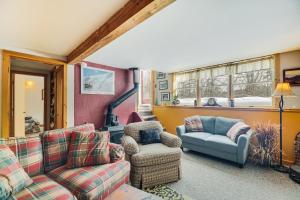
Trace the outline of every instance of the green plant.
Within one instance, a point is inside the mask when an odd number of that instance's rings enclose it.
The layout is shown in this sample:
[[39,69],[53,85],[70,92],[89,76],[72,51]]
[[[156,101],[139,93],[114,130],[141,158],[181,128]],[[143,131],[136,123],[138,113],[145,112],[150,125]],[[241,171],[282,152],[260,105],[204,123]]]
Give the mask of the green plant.
[[253,135],[250,142],[250,153],[249,158],[254,164],[258,164],[264,166],[269,166],[278,161],[279,159],[279,126],[276,124],[272,124],[270,122],[266,123],[257,123],[255,126]]
[[180,102],[178,98],[178,95],[174,95],[172,101],[173,106],[174,105],[178,105]]

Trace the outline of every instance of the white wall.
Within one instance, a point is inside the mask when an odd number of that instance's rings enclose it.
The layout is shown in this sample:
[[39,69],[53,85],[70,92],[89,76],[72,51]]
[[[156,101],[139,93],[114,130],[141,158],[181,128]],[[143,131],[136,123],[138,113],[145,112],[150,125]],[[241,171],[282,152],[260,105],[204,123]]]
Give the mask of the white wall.
[[26,88],[25,97],[25,111],[27,115],[27,116],[31,116],[34,120],[39,122],[41,124],[45,125],[44,122],[44,101],[42,98],[42,91],[44,88],[44,77],[33,76],[27,75],[20,75],[24,77],[25,81],[32,81],[33,83],[32,87],[28,88]]
[[26,112],[26,98],[25,81],[25,76],[17,74],[15,77],[15,95],[14,93],[15,99],[15,103],[14,108],[15,106],[14,126],[15,124],[14,130],[15,134],[13,134],[17,137],[25,136],[25,113],[23,112]]
[[[300,50],[296,51],[294,51],[280,54],[280,58],[281,76],[281,82],[283,78],[283,70],[285,69],[300,68]],[[294,86],[296,87],[292,87],[293,92],[295,93],[296,97],[289,97],[285,98],[285,107],[288,108],[300,108],[300,86]]]

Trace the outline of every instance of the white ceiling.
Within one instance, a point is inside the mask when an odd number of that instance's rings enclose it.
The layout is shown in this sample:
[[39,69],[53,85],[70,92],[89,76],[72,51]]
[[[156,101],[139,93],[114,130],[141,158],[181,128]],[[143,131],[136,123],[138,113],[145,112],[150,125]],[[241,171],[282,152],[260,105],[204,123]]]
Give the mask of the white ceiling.
[[124,5],[129,0],[90,0],[86,1],[82,0],[0,0],[0,48],[15,48],[26,49],[59,56],[65,56],[85,39]]
[[172,72],[190,68],[222,63],[237,60],[292,50],[300,49],[300,0],[294,0],[191,0],[177,0],[177,1],[111,43],[86,59],[88,61],[124,68],[132,67],[151,68],[159,71]]

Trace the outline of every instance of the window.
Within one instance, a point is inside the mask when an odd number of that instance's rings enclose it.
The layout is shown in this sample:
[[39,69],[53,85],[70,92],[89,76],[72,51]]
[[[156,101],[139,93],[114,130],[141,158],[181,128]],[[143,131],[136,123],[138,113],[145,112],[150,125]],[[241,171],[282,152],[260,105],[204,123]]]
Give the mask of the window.
[[225,66],[223,67],[213,68],[199,71],[200,75],[199,81],[200,83],[199,91],[200,89],[201,104],[199,105],[204,105],[207,103],[208,99],[214,97],[218,105],[227,106],[228,104],[228,100],[229,94],[228,96],[229,88],[229,80],[230,68]]
[[197,72],[179,73],[174,73],[174,85],[176,89],[175,91],[182,105],[194,105],[194,100],[199,99],[200,101],[200,105],[206,105],[209,98],[214,98],[219,105],[224,106],[229,106],[229,100],[233,100],[235,107],[263,107],[272,106],[272,94],[274,83],[274,60],[272,56],[263,58],[256,59],[249,61],[244,61],[226,64],[218,66],[207,67],[203,69],[200,68]]
[[175,82],[174,83],[176,95],[178,95],[178,98],[180,102],[180,105],[194,105],[194,100],[198,99],[197,98],[197,72],[195,71],[196,72],[192,72],[176,74],[175,73],[174,78]]
[[232,97],[234,100],[235,106],[240,107],[251,107],[256,106],[261,107],[272,106],[272,96],[274,75],[273,70],[274,68],[273,59],[261,59],[261,60],[244,63],[237,64],[233,66],[235,72],[232,79]]

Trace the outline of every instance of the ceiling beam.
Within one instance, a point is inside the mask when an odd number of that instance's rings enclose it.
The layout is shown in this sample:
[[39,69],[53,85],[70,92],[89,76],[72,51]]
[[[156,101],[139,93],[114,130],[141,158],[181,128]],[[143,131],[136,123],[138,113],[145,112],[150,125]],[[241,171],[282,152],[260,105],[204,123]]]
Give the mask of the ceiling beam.
[[123,7],[116,13],[105,23],[88,37],[88,38],[72,51],[67,57],[68,63],[72,64],[79,63],[87,57],[106,45],[120,36],[137,25],[153,15],[157,12],[170,4],[176,0],[129,0],[124,7]]

